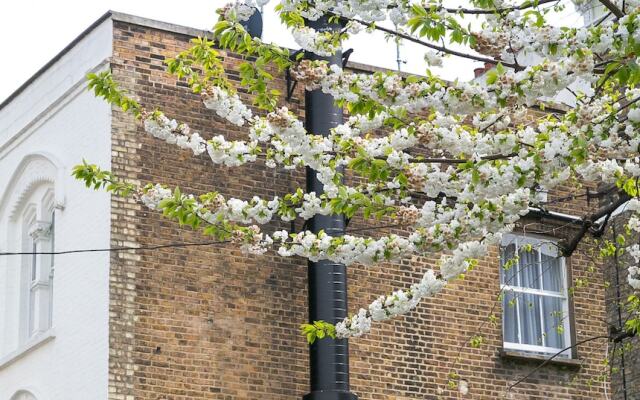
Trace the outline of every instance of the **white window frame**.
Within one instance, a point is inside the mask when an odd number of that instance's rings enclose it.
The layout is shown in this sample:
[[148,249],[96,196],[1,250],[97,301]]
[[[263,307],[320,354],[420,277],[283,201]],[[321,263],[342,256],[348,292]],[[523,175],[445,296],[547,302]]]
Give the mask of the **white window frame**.
[[[53,294],[54,286],[55,264],[56,258],[54,254],[50,254],[49,278],[48,276],[49,285],[48,324],[50,330],[53,326]],[[50,221],[49,219],[50,227],[50,237],[49,241],[50,246],[50,250],[52,253],[56,251],[55,237],[56,229],[56,208],[52,206],[49,209]]]
[[20,319],[19,342],[22,345],[28,342],[33,335],[33,303],[32,299],[33,293],[33,270],[36,256],[31,254],[37,248],[35,240],[31,234],[37,221],[37,206],[32,204],[26,207],[21,218],[22,226],[21,247],[22,251],[26,253],[22,257],[21,267],[20,298],[20,311],[18,315]]
[[44,335],[52,328],[52,305],[53,268],[54,256],[49,254],[30,254],[48,252],[54,249],[54,235],[52,221],[55,214],[55,207],[51,199],[51,189],[45,186],[32,192],[30,205],[25,208],[22,217],[22,248],[24,252],[29,253],[24,255],[22,261],[21,306],[18,342],[19,346],[24,346]]
[[27,258],[29,258],[28,271],[29,276],[28,283],[28,312],[27,310],[28,318],[28,338],[32,337],[37,333],[35,329],[36,323],[35,307],[36,293],[38,287],[39,281],[37,273],[38,269],[38,256],[35,254],[39,251],[36,240],[32,237],[29,242],[30,251],[34,253]]
[[[505,284],[502,283],[504,271],[501,260],[500,264],[501,290],[502,295],[511,292],[516,296],[516,319],[518,340],[521,341],[520,320],[519,294],[531,294],[539,296],[540,306],[540,323],[542,334],[542,345],[537,345],[509,342],[505,341],[505,314],[503,309],[503,326],[502,330],[503,338],[503,349],[529,353],[542,353],[550,356],[557,353],[564,348],[546,347],[546,328],[544,324],[543,306],[542,301],[543,297],[554,297],[562,299],[562,319],[564,344],[566,348],[572,345],[571,318],[569,303],[567,263],[565,257],[558,257],[560,261],[560,268],[563,290],[559,292],[544,290],[544,285],[542,277],[542,253],[534,247],[548,242],[557,243],[556,239],[537,236],[518,234],[504,234],[499,251],[501,256],[503,250],[507,245],[515,244],[515,256],[517,256],[521,245],[531,244],[537,254],[537,261],[541,289],[537,289]],[[572,358],[573,352],[568,348],[558,355],[564,358]],[[520,269],[519,262],[511,267]],[[518,284],[521,276],[516,273]]]

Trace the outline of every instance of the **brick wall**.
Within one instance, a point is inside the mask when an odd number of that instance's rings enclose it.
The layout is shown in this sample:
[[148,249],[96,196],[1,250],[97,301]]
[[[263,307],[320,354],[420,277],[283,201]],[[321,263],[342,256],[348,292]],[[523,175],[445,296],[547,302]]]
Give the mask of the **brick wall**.
[[[285,259],[273,254],[247,257],[231,246],[208,246],[143,252],[112,258],[110,315],[111,325],[110,389],[111,399],[298,399],[308,391],[307,345],[297,326],[306,320],[306,260]],[[377,325],[370,335],[351,342],[352,390],[362,399],[459,399],[457,390],[445,390],[450,371],[455,371],[470,384],[469,399],[503,398],[507,386],[537,366],[540,361],[519,361],[500,357],[501,327],[487,322],[499,291],[498,253],[496,248],[475,271],[405,317]],[[282,195],[303,184],[303,172],[272,171],[259,163],[232,169],[212,165],[206,156],[198,157],[146,135],[131,117],[114,109],[113,148],[113,170],[121,176],[144,183],[153,182],[180,186],[185,192],[200,193],[213,190],[238,197]],[[114,28],[113,72],[116,79],[149,107],[159,107],[169,116],[185,121],[207,137],[217,133],[239,139],[243,133],[220,122],[188,88],[163,72],[163,60],[188,47],[190,36],[116,21]],[[514,399],[602,399],[603,384],[588,384],[599,372],[606,345],[599,340],[577,348],[581,367],[545,366],[508,395]],[[113,198],[113,245],[129,242],[145,245],[204,240],[200,235],[133,204]],[[353,311],[392,289],[406,287],[420,278],[426,266],[436,261],[436,255],[412,258],[400,263],[368,267],[350,266],[350,307]],[[574,305],[578,340],[606,332],[603,322],[594,316],[604,315],[604,292],[597,278],[588,288],[575,290]],[[580,251],[570,260],[574,279],[589,274],[587,255]],[[303,93],[299,87],[287,107],[302,115]],[[231,79],[237,79],[237,56],[230,54],[224,60]],[[466,345],[470,336],[482,332],[487,343],[476,350]],[[279,74],[275,85],[285,94],[287,85]],[[500,315],[500,304],[494,310]]]

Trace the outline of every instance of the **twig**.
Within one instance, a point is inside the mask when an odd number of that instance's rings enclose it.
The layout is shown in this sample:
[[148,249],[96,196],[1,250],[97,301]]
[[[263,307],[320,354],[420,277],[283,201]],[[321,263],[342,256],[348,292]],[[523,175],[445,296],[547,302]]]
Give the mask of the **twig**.
[[517,71],[521,71],[525,69],[517,65],[518,64],[505,62],[496,59],[474,55],[450,49],[444,46],[437,45],[423,41],[412,36],[398,31],[373,24],[368,23],[360,19],[341,17],[342,19],[359,23],[368,26],[372,26],[377,30],[396,36],[409,41],[432,49],[438,51],[455,56],[469,59],[494,65],[501,64],[506,67],[510,67]]
[[523,3],[517,6],[501,8],[490,10],[479,9],[457,8],[439,8],[447,12],[452,13],[459,13],[461,12],[465,14],[475,15],[484,14],[504,14],[516,11],[522,10],[539,6],[549,3],[557,2],[559,0],[542,0],[538,2],[528,1]]
[[[411,162],[416,163],[430,163],[453,164],[462,164],[471,161],[470,159],[462,159],[440,158],[422,158]],[[502,160],[511,158],[517,156],[517,153],[492,155],[479,158],[479,161],[485,161]]]
[[610,337],[607,335],[599,335],[578,341],[574,344],[563,349],[557,352],[543,362],[531,371],[526,375],[521,378],[507,388],[507,392],[509,392],[516,386],[524,381],[536,372],[545,366],[554,359],[564,352],[573,348],[579,345],[592,341],[600,339],[607,339]]

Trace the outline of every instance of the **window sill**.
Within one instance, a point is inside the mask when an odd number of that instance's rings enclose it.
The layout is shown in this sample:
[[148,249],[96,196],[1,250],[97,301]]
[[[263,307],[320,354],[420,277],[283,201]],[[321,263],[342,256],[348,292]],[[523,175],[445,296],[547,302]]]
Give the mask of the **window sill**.
[[[550,357],[539,354],[531,354],[514,350],[506,349],[500,349],[500,356],[505,359],[516,361],[535,362],[541,363],[547,361]],[[579,369],[583,362],[579,359],[572,359],[557,357],[547,362],[547,365],[561,366],[575,369]]]
[[4,369],[36,349],[55,338],[55,333],[52,328],[35,336],[19,346],[17,349],[1,357],[0,358],[0,370]]

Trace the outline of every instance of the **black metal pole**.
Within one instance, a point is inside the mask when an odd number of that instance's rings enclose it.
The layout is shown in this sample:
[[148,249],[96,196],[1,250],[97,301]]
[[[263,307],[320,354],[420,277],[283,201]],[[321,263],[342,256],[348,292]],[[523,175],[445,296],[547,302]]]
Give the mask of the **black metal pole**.
[[[349,391],[349,358],[348,339],[334,339],[317,340],[310,347],[310,392],[303,397],[304,400],[357,400],[357,396]],[[314,262],[308,261],[309,313],[309,322],[320,320],[335,323],[342,320],[347,314],[347,278],[345,265],[325,260]],[[333,97],[318,90],[305,92],[305,123],[307,131],[314,134],[328,135],[331,128],[343,123],[343,113],[341,108],[335,106]],[[345,220],[343,215],[331,215],[327,216],[317,215],[310,220],[308,229],[315,233],[321,230],[332,236],[344,235]],[[306,174],[306,192],[314,192],[319,195],[323,192],[323,185],[318,179],[315,171],[307,167]],[[315,21],[307,21],[308,26],[320,31],[341,29],[339,25],[329,24],[326,17]],[[342,53],[338,52],[330,57],[321,57],[307,51],[304,58],[312,60],[325,60],[332,64],[342,65]]]

